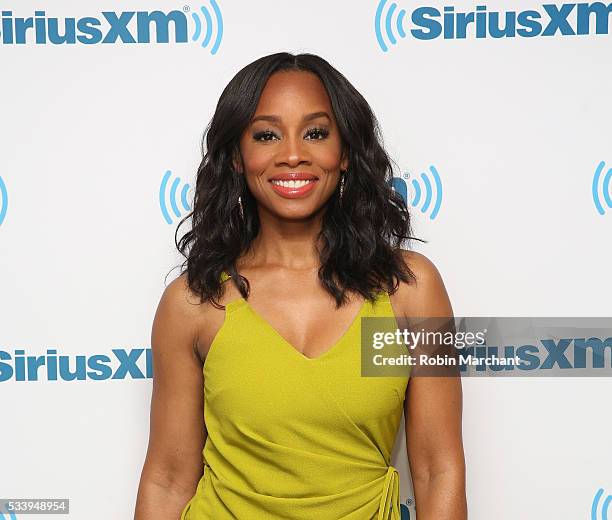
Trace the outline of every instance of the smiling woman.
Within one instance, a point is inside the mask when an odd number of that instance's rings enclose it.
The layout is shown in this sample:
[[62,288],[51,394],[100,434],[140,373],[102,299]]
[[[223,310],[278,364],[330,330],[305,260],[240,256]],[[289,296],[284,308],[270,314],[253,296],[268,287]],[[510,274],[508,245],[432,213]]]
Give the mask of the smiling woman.
[[136,520],[179,518],[183,520],[267,519],[324,520],[400,520],[399,472],[389,463],[403,410],[419,520],[466,519],[463,449],[461,439],[461,386],[456,378],[361,377],[361,319],[371,317],[452,316],[452,309],[438,270],[425,256],[400,248],[411,239],[410,215],[403,200],[390,186],[391,162],[381,143],[377,122],[367,102],[343,75],[322,58],[309,54],[278,53],[258,59],[238,72],[223,91],[207,130],[197,177],[193,212],[180,223],[191,220],[192,226],[176,245],[185,257],[185,271],[164,290],[154,321],[152,339],[154,371],[150,438],[136,506]]
[[[240,159],[234,157],[234,170],[245,175],[247,187],[257,201],[268,201],[267,208],[279,217],[295,216],[296,211],[306,214],[311,214],[328,200],[336,188],[340,173],[347,168],[348,159],[342,147],[342,141],[325,88],[316,74],[297,70],[274,74],[268,80],[260,98],[256,112],[240,140]],[[281,205],[277,197],[272,196],[271,191],[286,199],[302,199],[292,204]],[[305,107],[314,107],[315,111],[305,113]]]

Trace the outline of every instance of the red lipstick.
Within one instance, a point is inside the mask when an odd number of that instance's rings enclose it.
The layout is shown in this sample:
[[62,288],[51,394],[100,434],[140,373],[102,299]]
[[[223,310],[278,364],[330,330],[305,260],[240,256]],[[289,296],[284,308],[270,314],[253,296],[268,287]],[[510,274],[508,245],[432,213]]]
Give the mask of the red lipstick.
[[285,198],[300,198],[304,196],[312,190],[319,178],[309,172],[284,172],[272,176],[269,180],[274,191]]

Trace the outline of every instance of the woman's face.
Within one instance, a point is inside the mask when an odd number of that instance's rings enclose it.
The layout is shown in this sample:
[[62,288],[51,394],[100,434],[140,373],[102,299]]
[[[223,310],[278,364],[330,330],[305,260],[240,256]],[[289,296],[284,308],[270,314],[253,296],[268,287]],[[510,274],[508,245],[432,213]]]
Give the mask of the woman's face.
[[326,90],[317,75],[303,71],[282,71],[271,75],[264,88],[254,115],[242,136],[240,142],[242,165],[235,161],[234,167],[245,175],[248,187],[260,206],[281,218],[296,219],[310,216],[323,206],[337,187],[340,171],[347,169],[347,160],[342,153],[342,144],[335,119]]

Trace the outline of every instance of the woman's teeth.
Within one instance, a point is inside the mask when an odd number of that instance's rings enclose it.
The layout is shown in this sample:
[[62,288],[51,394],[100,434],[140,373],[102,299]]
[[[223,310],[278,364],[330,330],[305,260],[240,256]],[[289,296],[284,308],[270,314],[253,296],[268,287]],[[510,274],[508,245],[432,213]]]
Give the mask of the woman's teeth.
[[310,183],[315,181],[313,180],[286,180],[288,181],[282,180],[272,180],[271,182],[276,185],[288,188],[299,188],[304,186]]

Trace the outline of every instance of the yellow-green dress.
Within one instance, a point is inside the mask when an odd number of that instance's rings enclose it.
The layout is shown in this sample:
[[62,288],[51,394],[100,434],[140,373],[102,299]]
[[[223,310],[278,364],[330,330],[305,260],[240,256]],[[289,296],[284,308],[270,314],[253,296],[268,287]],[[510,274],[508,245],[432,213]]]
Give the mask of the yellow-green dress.
[[374,302],[366,300],[349,328],[334,346],[318,357],[308,359],[290,344],[242,298],[226,304],[225,320],[213,341],[203,367],[205,400],[204,413],[207,435],[203,451],[204,471],[194,495],[183,509],[179,520],[400,520],[399,473],[389,462],[401,417],[408,377],[361,377],[360,318],[369,316],[394,317],[388,293],[381,291]]

